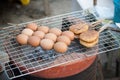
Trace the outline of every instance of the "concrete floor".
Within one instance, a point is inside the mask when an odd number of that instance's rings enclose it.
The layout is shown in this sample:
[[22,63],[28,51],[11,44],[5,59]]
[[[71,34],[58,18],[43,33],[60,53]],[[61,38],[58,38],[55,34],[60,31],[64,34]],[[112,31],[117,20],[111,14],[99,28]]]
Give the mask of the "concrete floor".
[[51,11],[51,16],[62,14],[67,13],[72,11],[72,0],[51,0],[50,3],[51,1],[50,5]]
[[[7,23],[12,23],[16,24],[18,23],[27,22],[33,20],[39,19],[42,18],[47,17],[44,13],[43,1],[41,0],[31,0],[31,3],[27,6],[22,6],[18,4],[6,3],[4,1],[4,6],[3,3],[0,3],[0,19],[1,17],[0,22],[0,26],[3,27],[8,26]],[[53,16],[61,14],[67,13],[72,11],[72,0],[49,0],[50,10],[51,15],[49,16]]]
[[[33,20],[40,19],[45,17],[49,17],[45,15],[44,12],[43,4],[42,0],[31,0],[31,1],[30,5],[26,6],[22,6],[17,4],[13,4],[1,5],[0,3],[0,27],[7,27],[8,25],[8,23],[19,24],[17,23],[27,22]],[[70,12],[72,12],[72,8],[73,8],[72,4],[72,0],[49,0],[50,4],[50,11],[51,15],[49,16],[53,16],[62,14]],[[116,67],[112,67],[110,68],[114,68]],[[112,72],[110,71],[106,73]],[[113,73],[112,75],[114,76]]]

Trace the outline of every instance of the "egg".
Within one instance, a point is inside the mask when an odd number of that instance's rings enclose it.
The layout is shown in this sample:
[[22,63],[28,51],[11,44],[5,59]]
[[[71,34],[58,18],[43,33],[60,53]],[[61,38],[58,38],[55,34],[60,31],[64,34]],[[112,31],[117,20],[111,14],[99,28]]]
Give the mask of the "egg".
[[29,44],[34,47],[36,47],[40,45],[40,38],[36,36],[30,36],[28,39],[28,44]]
[[57,39],[58,42],[63,42],[68,45],[70,45],[71,41],[67,36],[61,35],[63,36],[59,36]]
[[51,28],[49,31],[49,33],[53,33],[58,36],[60,36],[62,32],[60,29],[56,28]]
[[73,32],[69,31],[65,31],[61,33],[63,34],[61,35],[64,35],[70,38],[70,40],[74,40],[75,35],[74,34]]
[[27,44],[28,38],[28,36],[24,34],[20,34],[18,35],[17,35],[16,39],[18,43],[23,44],[21,45],[26,44]]
[[51,33],[47,33],[44,38],[53,40],[55,42],[57,38],[57,36],[55,34]]
[[45,34],[48,33],[49,29],[49,27],[45,26],[40,26],[39,28],[38,26],[38,31],[43,31]]
[[36,23],[30,23],[26,25],[26,27],[34,31],[37,30],[38,27]]
[[43,39],[45,35],[45,33],[41,31],[35,31],[33,34],[33,36],[37,36],[41,39]]
[[30,28],[25,28],[24,31],[23,29],[21,33],[26,35],[31,36],[33,34],[33,30],[29,29]]
[[54,49],[56,52],[63,53],[67,51],[68,47],[64,42],[56,42],[54,45]]
[[54,44],[53,40],[47,39],[42,39],[40,43],[41,47],[46,50],[48,50],[52,49]]

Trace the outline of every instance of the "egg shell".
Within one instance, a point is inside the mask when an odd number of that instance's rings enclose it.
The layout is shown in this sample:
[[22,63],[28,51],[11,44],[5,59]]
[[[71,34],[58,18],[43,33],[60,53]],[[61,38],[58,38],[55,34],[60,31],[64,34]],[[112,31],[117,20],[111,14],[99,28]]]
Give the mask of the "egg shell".
[[49,29],[49,27],[45,26],[39,26],[38,29],[38,31],[43,31],[45,34],[48,33]]
[[54,45],[54,49],[56,52],[63,53],[67,51],[68,47],[64,42],[56,42]]
[[17,35],[16,39],[18,43],[23,44],[21,45],[27,44],[28,38],[28,36],[24,34],[21,34]]
[[62,32],[60,29],[56,28],[51,28],[49,31],[49,33],[53,33],[58,36],[60,36]]
[[54,40],[52,41],[56,42],[57,36],[55,34],[51,33],[47,33],[44,38]]
[[41,47],[46,50],[48,50],[52,49],[54,44],[53,40],[47,39],[42,39],[40,43]]
[[28,28],[26,28],[22,30],[22,34],[29,35],[27,36],[32,36],[33,32],[34,31]]
[[28,39],[28,44],[29,44],[34,47],[36,47],[40,45],[40,38],[36,36],[30,36]]
[[33,34],[33,36],[37,36],[41,39],[43,39],[45,35],[45,33],[41,31],[35,31]]
[[28,28],[34,31],[37,30],[38,27],[36,23],[29,23],[25,26]]
[[75,35],[74,34],[73,32],[69,31],[65,31],[61,33],[63,34],[61,35],[64,35],[70,38],[70,40],[74,40]]
[[63,42],[68,45],[70,45],[71,41],[67,36],[61,35],[63,36],[59,36],[57,39],[58,42]]

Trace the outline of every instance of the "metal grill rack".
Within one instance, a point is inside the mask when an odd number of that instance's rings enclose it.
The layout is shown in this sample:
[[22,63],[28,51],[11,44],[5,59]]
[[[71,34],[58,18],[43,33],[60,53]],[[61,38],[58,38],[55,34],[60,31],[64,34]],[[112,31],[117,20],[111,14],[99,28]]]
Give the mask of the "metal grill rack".
[[[60,64],[65,64],[72,61],[79,60],[77,59],[82,60],[87,57],[90,56],[102,53],[120,48],[120,45],[118,40],[115,35],[112,34],[111,31],[107,30],[101,32],[99,39],[99,44],[92,48],[87,48],[81,45],[80,46],[79,40],[76,39],[72,41],[71,45],[69,47],[67,52],[63,54],[58,53],[53,50],[44,51],[41,47],[36,47],[36,48],[29,45],[21,45],[16,42],[16,35],[17,35],[24,29],[26,24],[31,22],[26,22],[28,23],[24,23],[13,26],[11,26],[4,28],[0,31],[0,50],[5,52],[9,55],[10,59],[10,61],[8,62],[4,61],[5,67],[5,71],[10,79],[16,78],[22,76],[40,71],[57,66],[62,65]],[[68,29],[70,25],[74,24],[80,21],[79,20],[79,19],[83,20],[89,23],[94,22],[95,22],[97,17],[96,16],[94,11],[84,10],[83,11],[79,11],[65,14],[47,18],[42,19],[34,21],[30,21],[36,23],[39,25],[43,25],[51,27],[57,27],[64,31]],[[99,29],[100,28],[102,24],[95,26],[95,29]],[[15,71],[18,71],[18,73],[13,72]]]

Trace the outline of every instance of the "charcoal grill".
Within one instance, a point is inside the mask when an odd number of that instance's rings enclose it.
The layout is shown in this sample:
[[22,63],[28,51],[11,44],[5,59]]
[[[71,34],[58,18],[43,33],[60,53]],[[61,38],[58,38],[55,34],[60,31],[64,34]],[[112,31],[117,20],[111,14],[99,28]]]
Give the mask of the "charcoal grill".
[[[106,30],[100,33],[99,42],[95,47],[91,48],[87,48],[81,45],[80,46],[79,40],[75,39],[71,44],[69,47],[67,52],[63,54],[58,53],[53,50],[44,51],[41,47],[33,47],[29,45],[21,45],[16,42],[16,35],[17,35],[25,28],[26,24],[33,22],[37,23],[39,25],[43,25],[51,27],[55,27],[59,28],[63,31],[68,30],[69,26],[79,22],[79,19],[83,20],[89,23],[95,22],[96,21],[98,17],[95,11],[96,10],[81,10],[83,11],[78,11],[61,15],[56,16],[42,19],[24,23],[7,27],[1,29],[0,32],[0,50],[5,52],[9,55],[10,59],[10,62],[7,62],[1,63],[5,65],[5,71],[7,75],[10,79],[12,79],[30,74],[33,74],[33,76],[35,72],[38,72],[46,70],[51,68],[65,64],[69,64],[70,62],[77,61],[77,60],[81,61],[86,58],[96,56],[97,54],[104,53],[108,51],[114,50],[120,48],[119,40],[118,39],[110,30]],[[93,28],[97,30],[103,25],[101,22],[101,24]],[[18,73],[15,73],[14,70],[18,70]],[[53,62],[56,60],[58,62]],[[58,58],[61,57],[60,59]],[[69,19],[69,23],[68,21]]]

